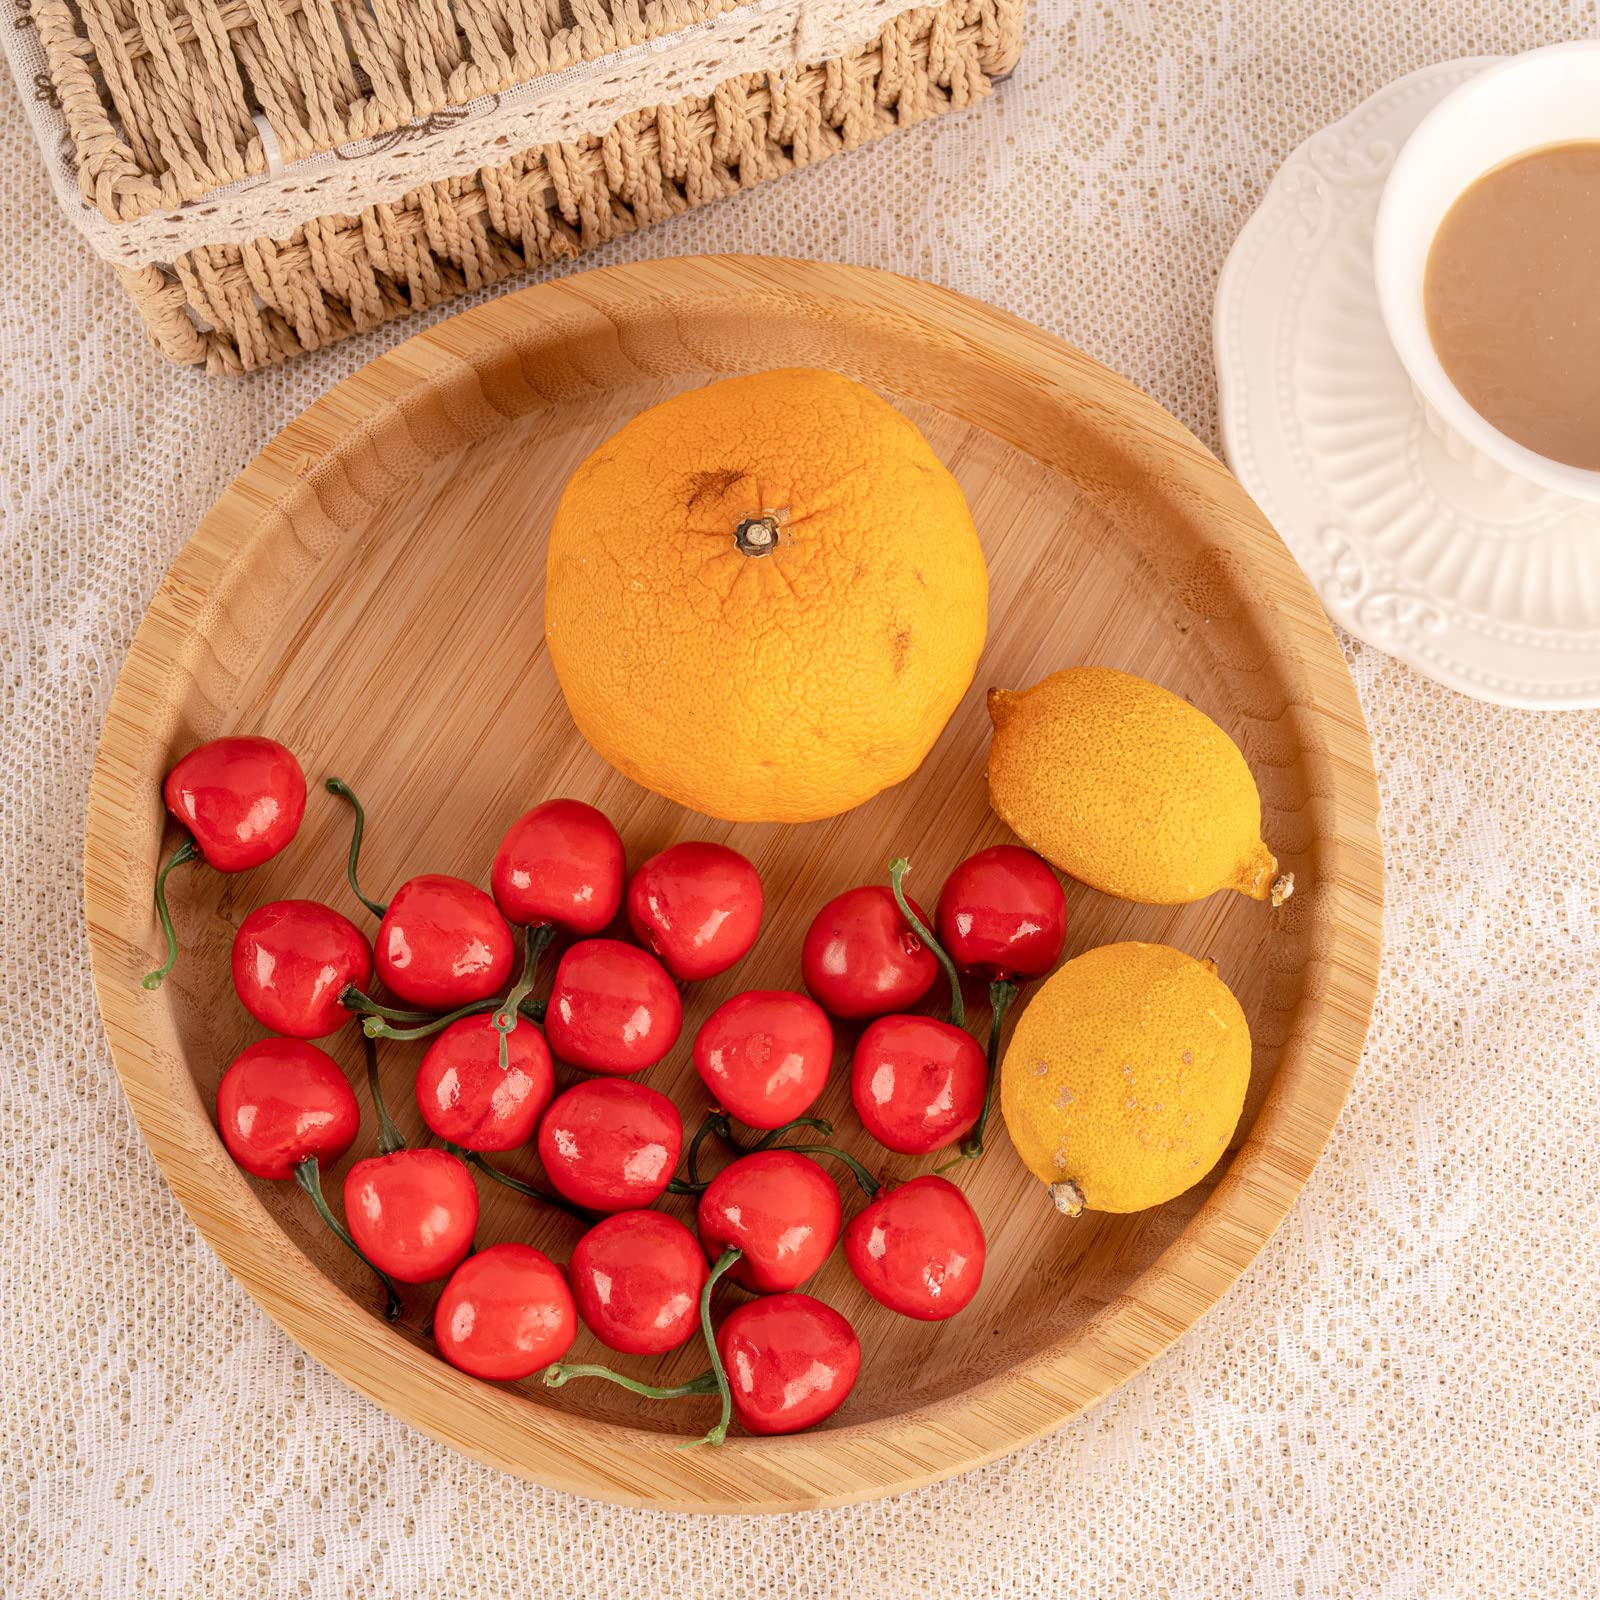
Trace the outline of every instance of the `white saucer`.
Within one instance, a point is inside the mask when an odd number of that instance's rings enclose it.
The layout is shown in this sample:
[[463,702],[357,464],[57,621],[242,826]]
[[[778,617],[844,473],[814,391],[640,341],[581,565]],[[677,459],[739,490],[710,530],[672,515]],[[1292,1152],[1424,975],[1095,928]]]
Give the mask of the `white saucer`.
[[1566,709],[1600,705],[1600,507],[1542,490],[1445,441],[1432,429],[1387,337],[1380,317],[1371,264],[1372,228],[1385,175],[1406,137],[1438,99],[1500,58],[1477,58],[1430,67],[1399,80],[1291,153],[1230,253],[1220,279],[1214,312],[1223,445],[1230,465],[1307,572],[1331,618],[1348,631],[1446,685],[1478,698],[1515,706]]

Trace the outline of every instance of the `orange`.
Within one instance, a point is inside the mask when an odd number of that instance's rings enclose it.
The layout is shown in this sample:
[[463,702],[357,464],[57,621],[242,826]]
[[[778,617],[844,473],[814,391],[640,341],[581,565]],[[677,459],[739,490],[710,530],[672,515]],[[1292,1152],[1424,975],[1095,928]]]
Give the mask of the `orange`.
[[624,775],[692,809],[730,821],[805,821],[841,813],[916,771],[970,684],[986,633],[988,579],[977,534],[960,489],[916,427],[868,388],[834,373],[797,368],[726,380],[670,399],[634,418],[578,467],[558,506],[549,541],[545,621],[549,652],[573,718],[588,741]]

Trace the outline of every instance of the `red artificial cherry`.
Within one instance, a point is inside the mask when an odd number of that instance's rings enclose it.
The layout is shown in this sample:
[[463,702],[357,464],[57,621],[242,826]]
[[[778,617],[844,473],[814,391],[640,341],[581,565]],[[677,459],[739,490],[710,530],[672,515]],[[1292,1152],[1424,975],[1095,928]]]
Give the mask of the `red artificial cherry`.
[[609,1216],[587,1232],[572,1251],[569,1274],[580,1317],[595,1337],[611,1349],[624,1353],[654,1355],[673,1350],[685,1342],[698,1327],[699,1297],[709,1275],[705,1258],[692,1233],[678,1220],[662,1212],[642,1208]]
[[341,999],[347,990],[364,988],[372,975],[372,952],[364,935],[349,919],[316,901],[293,899],[268,903],[253,910],[240,925],[233,942],[231,959],[234,987],[245,1009],[262,1025],[280,1034],[303,1039],[323,1038],[337,1031],[351,1014]]
[[514,947],[510,931],[489,895],[459,877],[427,873],[407,881],[394,895],[383,914],[374,950],[379,978],[394,994],[416,1006],[446,1011],[497,994],[505,985],[513,963]]
[[555,925],[582,936],[597,934],[613,920],[621,903],[625,869],[624,846],[612,823],[598,809],[573,799],[559,798],[537,805],[510,826],[495,856],[490,879],[494,898],[508,923],[525,927]]
[[[987,1056],[987,1089],[981,1108],[961,1147],[962,1159],[974,1159],[983,1153],[985,1128],[994,1093],[1005,1017],[1018,992],[1018,980],[1039,976],[1054,966],[1064,946],[1067,917],[1066,899],[1056,875],[1039,856],[1019,846],[1000,845],[979,852],[959,864],[944,884],[937,907],[938,939],[950,961],[960,967],[988,978],[991,1015]],[[953,977],[953,1022],[964,1020],[954,1013],[960,996]]]
[[790,1122],[808,1109],[825,1087],[833,1052],[833,1030],[824,1011],[806,996],[787,991],[757,990],[737,994],[715,1010],[698,1031],[692,1052],[696,1070],[719,1105],[748,1127],[769,1130]]
[[564,1355],[575,1340],[577,1323],[573,1297],[559,1268],[539,1250],[521,1243],[504,1242],[475,1253],[457,1267],[441,1293],[433,1318],[434,1339],[442,1356],[456,1368],[483,1379],[509,1381],[525,1378]]
[[474,1152],[506,1151],[527,1144],[555,1091],[550,1051],[536,1027],[522,1026],[505,1038],[509,1064],[503,1070],[498,1063],[503,1038],[489,1014],[457,1019],[431,1043],[420,1064],[415,1083],[416,1099],[424,1124],[444,1141]]
[[[887,886],[869,885],[847,891],[824,905],[811,924],[802,947],[802,974],[807,988],[828,1013],[841,1018],[858,1019],[907,1010],[926,994],[940,972],[936,956],[913,931]],[[909,902],[920,918],[921,908]]]
[[879,1196],[852,1220],[844,1235],[845,1256],[853,1274],[873,1298],[893,1311],[922,1320],[943,1320],[968,1306],[980,1287],[987,1246],[981,1225],[963,1193],[945,1178],[927,1174]]
[[355,1163],[344,1181],[344,1202],[349,1229],[360,1251],[385,1273],[402,1283],[426,1283],[446,1276],[468,1255],[480,1215],[478,1194],[470,1171],[461,1159],[448,1151],[430,1148],[401,1148]]
[[174,868],[199,858],[219,871],[237,872],[258,866],[279,853],[294,837],[306,808],[306,783],[296,756],[276,740],[252,736],[230,736],[203,743],[183,758],[169,771],[162,789],[167,810],[190,834],[161,867],[155,882],[154,899],[166,946],[164,963],[141,980],[148,991],[159,988],[177,960],[177,942],[166,897],[166,880]]
[[166,776],[162,791],[168,811],[191,834],[195,847],[208,865],[225,872],[237,872],[260,865],[280,852],[294,837],[306,808],[306,782],[299,762],[285,746],[268,738],[233,735],[203,743],[179,761]]
[[768,1435],[792,1433],[817,1424],[835,1412],[849,1395],[861,1367],[861,1346],[849,1321],[836,1310],[805,1294],[785,1293],[748,1302],[729,1314],[716,1334],[717,1352],[727,1375],[734,1412],[750,1433]]
[[984,1104],[989,1072],[983,1051],[967,1031],[931,1017],[898,1015],[876,1019],[863,1032],[852,1057],[851,1097],[864,1128],[884,1147],[901,1154],[925,1154],[962,1137],[976,1124]]
[[707,841],[690,841],[673,845],[647,860],[633,876],[627,892],[628,921],[635,937],[658,957],[671,975],[681,981],[703,980],[726,971],[746,955],[758,936],[763,914],[763,892],[759,874],[747,858],[727,846]]
[[561,1195],[588,1210],[608,1213],[648,1207],[667,1189],[682,1149],[682,1122],[674,1103],[663,1094],[637,1082],[600,1078],[581,1082],[558,1097],[545,1114],[538,1131],[538,1153],[550,1182]]
[[268,1038],[248,1046],[227,1069],[216,1092],[219,1131],[230,1156],[248,1172],[262,1179],[285,1180],[305,1161],[336,1162],[352,1145],[359,1127],[359,1106],[348,1081],[332,1058],[314,1046],[296,1039]]
[[658,1063],[676,1043],[682,1024],[682,1002],[671,978],[653,956],[635,947],[612,939],[589,939],[570,946],[558,964],[545,1020],[548,1041],[557,1058],[589,1071],[628,1076]]
[[796,1289],[822,1266],[838,1239],[843,1215],[838,1189],[821,1167],[788,1149],[770,1149],[747,1154],[723,1169],[710,1183],[699,1201],[697,1224],[702,1246],[713,1261],[732,1246],[744,1253],[728,1273],[731,1280],[752,1291],[766,1293]]
[[994,981],[1038,977],[1052,968],[1061,955],[1066,936],[1067,908],[1063,889],[1053,870],[1036,853],[1016,845],[998,845],[981,851],[961,862],[945,881],[937,906],[937,937],[960,968]]
[[271,1181],[293,1177],[335,1236],[377,1273],[387,1290],[386,1319],[393,1321],[401,1311],[400,1299],[385,1273],[366,1257],[329,1208],[321,1189],[320,1164],[337,1160],[349,1149],[359,1131],[359,1105],[341,1069],[325,1052],[299,1039],[269,1038],[247,1047],[228,1068],[217,1089],[218,1130],[230,1155],[246,1172]]

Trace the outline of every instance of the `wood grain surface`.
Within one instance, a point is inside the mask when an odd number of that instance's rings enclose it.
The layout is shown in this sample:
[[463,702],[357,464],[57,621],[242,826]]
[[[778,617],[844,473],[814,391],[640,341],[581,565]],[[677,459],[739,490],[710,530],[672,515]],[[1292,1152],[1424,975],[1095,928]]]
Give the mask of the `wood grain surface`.
[[[1137,1372],[1224,1293],[1276,1227],[1313,1167],[1342,1104],[1363,1042],[1378,967],[1382,869],[1369,745],[1353,689],[1317,600],[1274,533],[1226,470],[1165,411],[1086,357],[1025,324],[942,289],[857,269],[767,259],[709,258],[604,269],[508,295],[417,336],[343,383],[281,433],[225,494],[165,577],[120,675],[98,752],[86,841],[87,906],[97,990],[116,1064],[145,1137],[187,1212],[241,1282],[296,1342],[361,1391],[443,1441],[537,1481],[616,1502],[695,1510],[800,1509],[894,1492],[979,1464],[1051,1429]],[[866,1299],[837,1254],[808,1288],[852,1319],[866,1352],[860,1383],[842,1411],[813,1433],[678,1451],[710,1418],[706,1401],[648,1404],[606,1385],[481,1384],[439,1361],[422,1335],[436,1290],[411,1291],[402,1325],[385,1326],[372,1277],[325,1232],[294,1185],[254,1182],[233,1168],[214,1131],[211,1099],[230,1058],[259,1032],[232,995],[227,954],[234,929],[253,905],[290,894],[326,899],[375,931],[341,880],[349,817],[319,779],[343,775],[368,802],[365,885],[381,897],[414,871],[453,871],[483,884],[503,828],[538,799],[568,793],[604,807],[624,834],[631,865],[680,837],[722,838],[751,856],[764,876],[770,910],[757,949],[736,971],[688,991],[683,1042],[645,1081],[674,1095],[691,1130],[707,1104],[687,1050],[698,1021],[739,987],[797,987],[799,941],[819,904],[909,854],[912,891],[929,902],[962,855],[1007,836],[986,807],[984,692],[1086,661],[1133,670],[1190,697],[1239,741],[1263,790],[1266,834],[1299,887],[1279,911],[1227,894],[1181,909],[1129,906],[1069,883],[1069,954],[1120,937],[1160,940],[1216,961],[1249,1015],[1255,1044],[1251,1092],[1233,1151],[1207,1182],[1169,1206],[1139,1216],[1059,1219],[997,1131],[985,1160],[956,1172],[989,1233],[988,1271],[976,1302],[943,1325],[899,1319]],[[918,775],[843,817],[804,826],[730,826],[695,816],[628,783],[589,750],[571,724],[542,646],[545,531],[564,479],[593,446],[641,407],[724,374],[803,363],[836,368],[875,386],[921,426],[968,493],[992,574],[990,640],[972,688]],[[163,772],[195,742],[233,730],[274,735],[299,753],[313,788],[301,835],[279,859],[237,878],[190,868],[172,882],[183,957],[159,994],[138,987],[159,949],[150,896],[156,864],[175,841],[158,798]],[[524,1238],[565,1261],[577,1226],[485,1181],[480,1242]],[[822,1103],[844,1143],[890,1180],[929,1170],[937,1158],[885,1157],[853,1120],[845,1071],[853,1032],[847,1029]],[[385,1045],[386,1094],[408,1133],[419,1128],[410,1083],[422,1046]],[[671,1382],[704,1366],[697,1344],[661,1361],[617,1364]],[[327,1045],[351,1071],[367,1111],[355,1028]],[[376,1144],[370,1111],[350,1162]],[[573,1359],[605,1355],[585,1333]],[[536,1176],[532,1152],[505,1165]],[[337,1207],[344,1162],[326,1183]]]

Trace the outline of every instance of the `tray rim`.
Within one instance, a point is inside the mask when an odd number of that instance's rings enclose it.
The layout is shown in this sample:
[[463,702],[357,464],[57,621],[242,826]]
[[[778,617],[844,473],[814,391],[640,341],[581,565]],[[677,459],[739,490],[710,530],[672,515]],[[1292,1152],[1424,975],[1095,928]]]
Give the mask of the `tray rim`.
[[[85,834],[85,902],[96,996],[115,1067],[144,1140],[184,1211],[236,1279],[294,1343],[363,1395],[442,1442],[544,1486],[634,1507],[721,1513],[782,1512],[835,1506],[906,1491],[982,1465],[1041,1437],[1134,1377],[1222,1298],[1276,1231],[1322,1152],[1354,1079],[1378,981],[1383,890],[1377,789],[1368,734],[1343,657],[1314,592],[1275,531],[1223,464],[1158,403],[1075,348],[1016,317],[942,287],[884,271],[770,257],[702,256],[600,268],[526,287],[421,330],[340,382],[283,427],[224,491],[165,574],[128,650],[97,745]],[[1241,541],[1272,583],[1279,619],[1339,703],[1317,708],[1360,730],[1360,758],[1332,762],[1332,805],[1351,856],[1350,925],[1329,921],[1317,955],[1324,982],[1302,1002],[1311,1020],[1338,1005],[1360,1035],[1343,1055],[1303,1025],[1285,1045],[1275,1083],[1215,1192],[1127,1291],[1067,1338],[950,1398],[893,1417],[783,1438],[730,1437],[711,1473],[664,1435],[548,1409],[517,1392],[473,1380],[408,1342],[324,1277],[275,1222],[214,1135],[202,1150],[184,1141],[184,1130],[211,1122],[162,1013],[126,976],[141,969],[147,928],[132,929],[127,882],[97,893],[97,854],[149,855],[161,845],[136,833],[119,744],[151,742],[130,712],[171,673],[161,646],[187,634],[213,584],[252,542],[265,511],[288,495],[310,490],[313,471],[346,439],[479,351],[502,346],[507,321],[557,337],[565,315],[633,305],[675,274],[709,296],[773,287],[858,311],[875,308],[952,332],[998,361],[1023,362],[1044,403],[1065,404],[1088,384],[1111,396],[1130,448],[1160,462]],[[596,1457],[617,1453],[653,1468],[645,1488],[600,1469]],[[851,1452],[869,1444],[899,1464],[874,1474],[848,1465]],[[783,1480],[776,1491],[733,1482],[758,1452],[762,1477]]]

